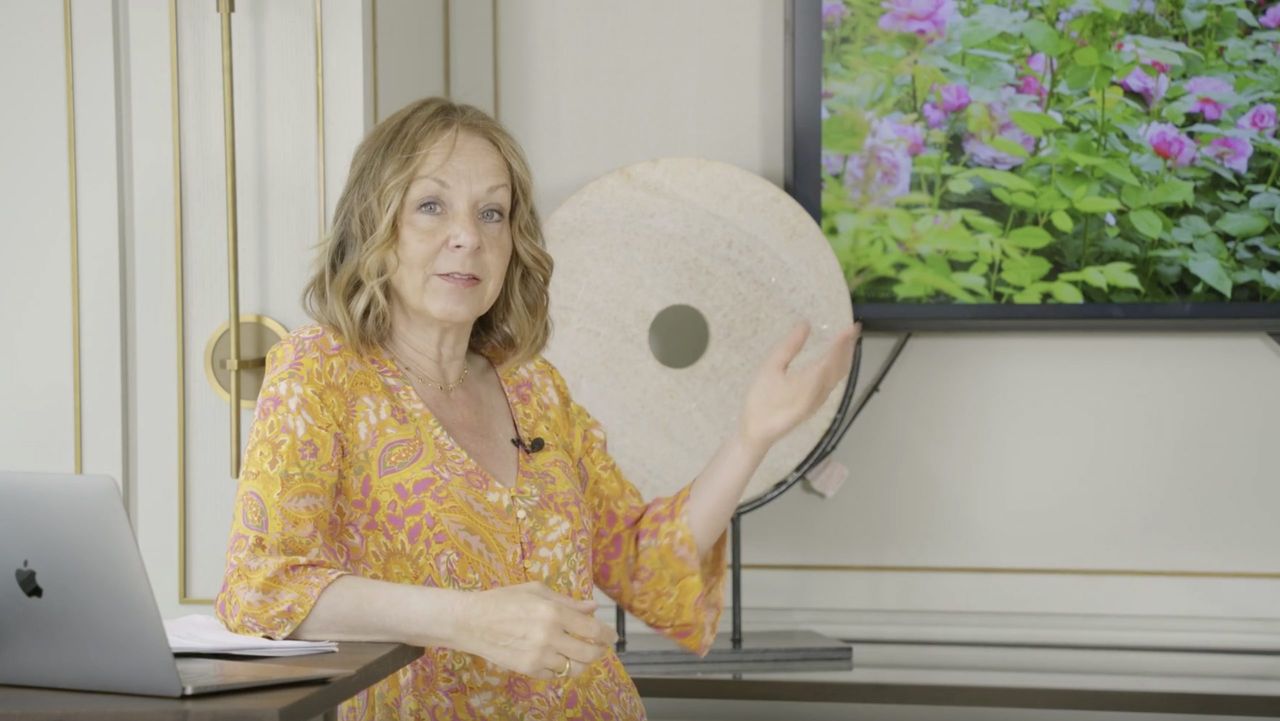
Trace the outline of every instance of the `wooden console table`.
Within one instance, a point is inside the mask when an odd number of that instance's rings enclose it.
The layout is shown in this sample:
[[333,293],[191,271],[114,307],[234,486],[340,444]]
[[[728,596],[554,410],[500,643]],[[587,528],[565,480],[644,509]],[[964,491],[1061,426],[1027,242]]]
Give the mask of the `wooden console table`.
[[420,657],[423,649],[402,644],[342,642],[338,652],[285,658],[260,658],[255,660],[347,670],[350,674],[326,681],[170,699],[153,697],[6,686],[0,685],[0,719],[66,719],[82,718],[147,721],[211,721],[215,719],[242,719],[248,721],[305,721],[315,718],[336,718],[335,711],[338,705]]
[[[943,707],[1076,710],[1083,712],[1116,712],[1208,715],[1218,717],[1280,717],[1280,654],[1248,652],[1144,650],[1003,645],[917,644],[854,642],[853,651],[854,670],[653,676],[636,676],[634,680],[647,705],[654,699],[699,699],[725,701],[773,701],[794,704],[796,718],[804,718],[804,703],[890,704],[936,708],[938,720],[949,718]],[[1080,713],[1081,718],[1100,718],[1092,713]],[[716,704],[701,704],[710,710]]]

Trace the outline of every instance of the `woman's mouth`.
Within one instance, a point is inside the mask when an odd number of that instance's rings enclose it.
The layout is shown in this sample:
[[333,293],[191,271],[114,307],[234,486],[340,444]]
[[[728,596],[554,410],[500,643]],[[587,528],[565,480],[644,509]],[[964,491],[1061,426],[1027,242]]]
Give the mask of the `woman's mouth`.
[[473,274],[452,272],[448,273],[437,274],[438,277],[451,284],[463,287],[472,287],[478,284],[481,280]]

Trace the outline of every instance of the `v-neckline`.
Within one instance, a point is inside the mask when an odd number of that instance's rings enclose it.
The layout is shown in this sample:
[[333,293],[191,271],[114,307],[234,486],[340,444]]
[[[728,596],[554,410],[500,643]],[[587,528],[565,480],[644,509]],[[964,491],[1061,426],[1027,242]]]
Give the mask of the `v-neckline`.
[[[478,471],[488,484],[506,492],[514,491],[522,485],[524,467],[520,449],[516,448],[516,467],[512,484],[508,485],[502,482],[453,436],[421,397],[398,363],[383,349],[377,348],[372,353],[375,366],[383,377],[395,383],[395,391],[400,401],[414,413],[420,423],[425,423],[438,440],[452,448],[473,468]],[[519,439],[526,435],[520,426],[513,399],[513,392],[504,374],[513,370],[513,366],[500,371],[487,357],[482,356],[486,364],[496,375],[503,395],[512,425]]]

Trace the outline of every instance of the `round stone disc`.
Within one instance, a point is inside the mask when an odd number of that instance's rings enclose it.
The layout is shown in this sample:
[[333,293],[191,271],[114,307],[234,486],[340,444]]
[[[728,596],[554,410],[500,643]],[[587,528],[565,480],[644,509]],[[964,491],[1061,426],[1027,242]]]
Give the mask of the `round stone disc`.
[[[810,364],[853,319],[849,291],[837,260],[822,230],[789,195],[764,179],[728,164],[698,159],[662,159],[629,166],[595,180],[570,197],[545,223],[546,241],[555,263],[550,293],[553,334],[545,356],[560,369],[573,395],[602,425],[608,436],[608,449],[625,475],[647,499],[674,493],[695,478],[739,420],[745,393],[766,353],[801,319],[811,323],[812,333],[796,364]],[[818,443],[833,420],[845,385],[843,380],[816,414],[773,447],[746,488],[743,501],[754,499],[788,476]]]

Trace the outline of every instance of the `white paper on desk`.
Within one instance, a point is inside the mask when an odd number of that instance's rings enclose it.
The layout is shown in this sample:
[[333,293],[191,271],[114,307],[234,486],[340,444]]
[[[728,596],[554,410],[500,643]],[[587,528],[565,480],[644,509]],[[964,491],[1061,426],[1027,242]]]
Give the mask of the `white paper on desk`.
[[169,645],[175,654],[226,654],[281,657],[335,652],[339,649],[334,641],[275,640],[233,633],[227,630],[218,619],[208,615],[195,614],[163,621]]

